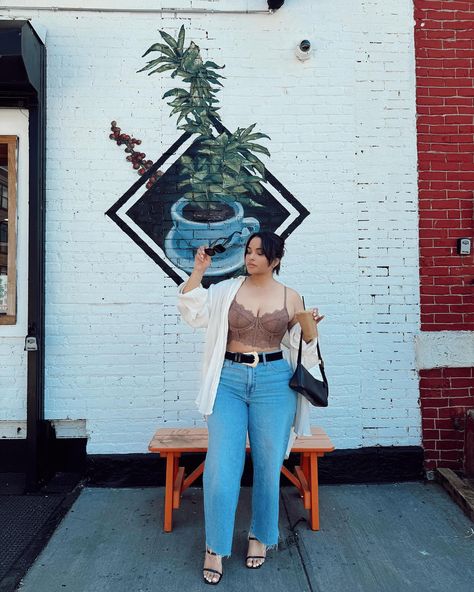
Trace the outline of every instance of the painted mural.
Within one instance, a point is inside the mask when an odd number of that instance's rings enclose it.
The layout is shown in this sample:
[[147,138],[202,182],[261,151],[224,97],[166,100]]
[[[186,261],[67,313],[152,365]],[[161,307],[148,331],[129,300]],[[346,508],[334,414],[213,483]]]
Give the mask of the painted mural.
[[257,155],[271,156],[268,148],[258,141],[270,139],[268,135],[255,131],[256,123],[230,132],[223,124],[220,117],[217,96],[224,78],[218,71],[225,67],[202,59],[200,49],[192,40],[185,50],[185,29],[183,25],[176,39],[164,31],[160,31],[162,42],[153,44],[143,56],[156,55],[139,72],[170,75],[172,79],[179,78],[184,85],[168,90],[162,99],[170,99],[171,115],[177,115],[176,127],[181,134],[173,145],[155,162],[136,148],[142,141],[125,133],[112,120],[110,138],[120,146],[124,145],[127,159],[141,177],[106,213],[151,257],[179,284],[192,272],[196,247],[206,243],[213,260],[202,283],[207,284],[244,273],[244,246],[250,234],[261,229],[276,232],[286,238],[309,213],[270,173]]

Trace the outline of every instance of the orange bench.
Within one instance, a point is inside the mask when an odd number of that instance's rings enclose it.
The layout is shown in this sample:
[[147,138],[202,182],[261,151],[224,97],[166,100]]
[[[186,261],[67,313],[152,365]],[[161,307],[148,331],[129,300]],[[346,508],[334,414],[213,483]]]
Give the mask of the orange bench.
[[[204,471],[204,461],[186,477],[184,467],[179,466],[179,460],[182,453],[193,452],[207,452],[208,438],[207,428],[159,428],[148,445],[149,452],[158,453],[166,459],[165,509],[164,514],[164,532],[172,532],[172,511],[179,508],[182,494]],[[300,464],[295,467],[293,473],[283,465],[281,471],[299,491],[305,509],[309,510],[309,522],[312,530],[319,530],[318,463],[318,457],[334,450],[334,446],[328,436],[322,428],[311,427],[312,435],[299,437],[294,442],[292,452],[300,453]],[[247,437],[247,452],[251,449]]]

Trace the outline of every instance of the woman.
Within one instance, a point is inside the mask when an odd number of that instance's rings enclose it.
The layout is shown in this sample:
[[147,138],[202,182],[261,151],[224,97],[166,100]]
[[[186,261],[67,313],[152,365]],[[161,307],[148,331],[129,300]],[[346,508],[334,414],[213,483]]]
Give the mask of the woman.
[[[184,320],[192,327],[207,327],[200,391],[196,400],[199,409],[207,419],[209,438],[203,478],[206,548],[203,576],[206,583],[218,584],[222,576],[222,557],[230,557],[235,516],[245,458],[246,436],[248,432],[253,464],[252,519],[248,536],[249,543],[246,566],[250,568],[262,567],[268,549],[278,545],[279,487],[280,471],[284,458],[288,457],[296,434],[310,435],[308,402],[288,386],[297,358],[301,329],[294,316],[305,307],[299,294],[274,279],[274,273],[278,274],[284,251],[284,242],[276,233],[259,232],[249,236],[245,251],[246,276],[228,279],[204,289],[200,281],[212,261],[202,245],[197,251],[192,274],[178,289],[178,307]],[[308,368],[318,363],[316,339],[307,340],[303,334],[303,363]],[[313,317],[316,325],[324,318],[313,308]]]

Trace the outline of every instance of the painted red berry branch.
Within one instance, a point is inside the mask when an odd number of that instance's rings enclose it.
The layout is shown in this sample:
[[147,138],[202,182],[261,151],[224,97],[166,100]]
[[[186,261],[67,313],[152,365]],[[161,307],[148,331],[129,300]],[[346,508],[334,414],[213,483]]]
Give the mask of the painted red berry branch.
[[[145,160],[146,154],[135,150],[135,146],[140,145],[142,141],[122,132],[121,128],[117,127],[117,123],[115,120],[111,122],[111,132],[109,138],[117,143],[118,146],[125,145],[125,152],[128,153],[126,160],[132,163],[132,165],[139,175],[143,175],[146,171],[150,169],[153,164],[153,160]],[[149,179],[146,184],[147,189],[150,189],[164,172],[158,170]]]

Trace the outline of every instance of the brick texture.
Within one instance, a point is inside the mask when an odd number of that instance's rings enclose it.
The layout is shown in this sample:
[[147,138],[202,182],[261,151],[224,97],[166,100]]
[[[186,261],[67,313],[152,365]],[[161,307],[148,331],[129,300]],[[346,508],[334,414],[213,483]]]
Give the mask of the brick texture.
[[464,430],[466,410],[474,407],[474,368],[440,368],[420,371],[420,401],[422,412],[422,425],[423,445],[425,452],[425,466],[426,470],[442,467],[457,469],[463,469],[464,441]]
[[462,237],[473,237],[474,226],[473,199],[474,175],[474,2],[415,0],[415,29],[419,190],[421,329],[425,331],[454,330],[474,330],[474,249],[470,256],[457,255],[456,240]]

